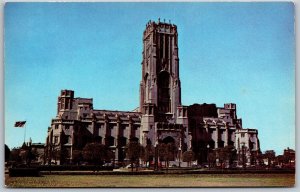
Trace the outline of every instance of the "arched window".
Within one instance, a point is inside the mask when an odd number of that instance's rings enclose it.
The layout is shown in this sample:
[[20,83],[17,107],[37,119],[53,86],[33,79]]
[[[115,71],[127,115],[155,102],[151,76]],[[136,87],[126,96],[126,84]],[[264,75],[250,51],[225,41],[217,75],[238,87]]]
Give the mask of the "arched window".
[[159,112],[163,112],[165,113],[170,112],[170,76],[168,72],[164,71],[160,73],[158,77],[158,108]]
[[162,142],[166,144],[171,143],[175,143],[175,141],[173,137],[169,136],[165,138],[164,138]]
[[144,75],[144,79],[145,91],[144,89],[145,93],[144,92],[145,96],[144,99],[145,101],[143,102],[148,102],[149,98],[149,85],[150,87],[149,82],[148,73],[146,73],[145,77]]
[[167,157],[170,161],[174,161],[178,151],[178,146],[176,146],[175,141],[175,139],[173,137],[169,136],[165,138],[161,141],[165,144],[167,145],[163,146],[167,148]]

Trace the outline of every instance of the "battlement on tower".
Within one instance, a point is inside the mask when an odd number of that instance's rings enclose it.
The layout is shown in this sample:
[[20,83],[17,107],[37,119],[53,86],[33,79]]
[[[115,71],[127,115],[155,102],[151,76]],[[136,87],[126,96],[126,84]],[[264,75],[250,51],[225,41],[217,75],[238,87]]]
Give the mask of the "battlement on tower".
[[144,39],[148,38],[149,35],[154,32],[154,31],[158,33],[171,34],[177,34],[177,27],[174,23],[173,25],[169,19],[169,23],[168,23],[164,20],[162,23],[159,18],[158,21],[158,22],[153,21],[149,20],[150,21],[146,24],[146,28],[144,32]]

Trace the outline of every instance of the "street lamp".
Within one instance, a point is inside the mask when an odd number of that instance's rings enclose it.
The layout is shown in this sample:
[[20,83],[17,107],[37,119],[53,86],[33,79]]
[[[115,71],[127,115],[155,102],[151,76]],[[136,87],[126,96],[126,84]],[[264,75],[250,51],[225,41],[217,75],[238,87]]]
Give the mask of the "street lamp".
[[210,170],[210,164],[209,153],[210,145],[208,143],[207,148],[207,157],[208,167]]

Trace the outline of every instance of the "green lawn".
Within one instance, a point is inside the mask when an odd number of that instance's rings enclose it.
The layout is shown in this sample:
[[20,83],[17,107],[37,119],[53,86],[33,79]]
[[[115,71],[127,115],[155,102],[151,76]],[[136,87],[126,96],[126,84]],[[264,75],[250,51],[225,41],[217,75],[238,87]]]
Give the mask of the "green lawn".
[[40,177],[10,177],[6,174],[5,183],[7,187],[293,187],[295,183],[295,174],[223,174],[182,174],[180,175],[104,175],[47,175]]

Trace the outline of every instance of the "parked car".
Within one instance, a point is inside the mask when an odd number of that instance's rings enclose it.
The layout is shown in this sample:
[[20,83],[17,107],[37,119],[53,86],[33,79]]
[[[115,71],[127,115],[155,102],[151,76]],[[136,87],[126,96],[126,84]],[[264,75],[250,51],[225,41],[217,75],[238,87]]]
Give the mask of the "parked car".
[[[152,161],[150,164],[150,167],[155,167],[155,162]],[[157,164],[160,169],[162,166],[161,162],[158,162]]]
[[[192,167],[195,168],[202,168],[202,166],[201,165],[193,164]],[[207,167],[208,167],[208,166],[207,165]]]
[[111,163],[106,163],[101,166],[105,167],[112,167],[114,165]]
[[132,165],[133,165],[133,168],[136,168],[137,166],[137,165],[133,163],[134,164],[128,164],[125,168],[132,168]]

